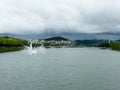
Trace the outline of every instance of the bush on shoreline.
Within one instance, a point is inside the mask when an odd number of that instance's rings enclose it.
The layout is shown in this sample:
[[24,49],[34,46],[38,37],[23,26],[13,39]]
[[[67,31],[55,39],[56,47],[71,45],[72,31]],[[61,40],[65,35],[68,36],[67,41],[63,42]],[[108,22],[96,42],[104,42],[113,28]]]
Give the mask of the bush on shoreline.
[[21,50],[23,48],[17,47],[0,47],[0,53],[4,52],[17,51]]
[[6,52],[13,51],[17,51],[22,49],[22,40],[17,39],[8,37],[4,37],[0,38],[0,52]]
[[0,46],[22,46],[22,41],[18,39],[15,39],[7,37],[2,37],[4,38],[0,38]]
[[110,46],[112,50],[115,50],[120,51],[120,43],[112,43],[114,44],[110,44],[112,45]]

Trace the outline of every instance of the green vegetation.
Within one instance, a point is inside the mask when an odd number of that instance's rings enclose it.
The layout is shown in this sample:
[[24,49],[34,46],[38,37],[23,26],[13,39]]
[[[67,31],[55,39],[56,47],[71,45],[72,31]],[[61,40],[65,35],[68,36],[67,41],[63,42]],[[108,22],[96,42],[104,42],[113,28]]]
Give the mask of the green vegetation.
[[63,41],[68,41],[68,39],[66,38],[61,37],[58,36],[56,37],[49,38],[44,40],[47,41],[52,41],[53,40],[58,41],[65,40]]
[[120,51],[120,43],[114,43],[113,44],[112,43],[110,47],[113,51],[114,50]]
[[118,51],[120,51],[120,42],[116,41],[112,42],[114,41],[111,41],[110,44],[108,40],[76,40],[75,43],[75,47],[80,46],[78,47],[82,46],[93,47],[99,47],[105,49],[110,49]]
[[105,43],[101,43],[99,46],[99,47],[112,49],[113,50],[120,51],[120,43],[116,42],[112,42],[110,45],[108,42],[103,42]]
[[110,43],[106,42],[103,42],[99,44],[99,47],[108,48],[110,47]]
[[19,47],[0,47],[0,52],[7,52],[14,51],[18,51],[22,49]]
[[18,39],[11,38],[7,37],[2,37],[4,38],[0,38],[0,46],[22,46],[22,41]]
[[90,40],[76,40],[75,42],[75,46],[81,46],[94,47],[109,47],[110,46],[108,40],[101,40],[94,39]]
[[22,49],[22,45],[23,45],[21,40],[13,38],[7,37],[4,37],[0,38],[0,52],[5,52],[14,51],[21,50]]
[[[99,47],[104,49],[108,49],[106,48],[110,49],[120,51],[120,42],[114,41],[115,42],[111,41],[110,44],[108,40],[98,40],[94,39],[92,40],[77,40],[73,42],[75,43],[72,43],[72,47],[79,47],[83,46],[92,47]],[[29,41],[17,39],[16,38],[6,37],[1,37],[0,40],[0,52],[3,52],[16,51],[23,49],[24,46],[28,46],[31,45],[27,42]],[[43,43],[44,47],[47,48],[54,47],[59,48],[63,46],[70,46],[66,43],[58,43],[59,39],[61,41],[63,39],[68,41],[69,40],[61,37],[56,37],[47,39],[45,39],[49,41],[49,40],[52,42],[48,43]],[[33,43],[33,47],[38,47],[42,45],[38,43]],[[56,40],[57,42],[57,43],[55,42]],[[51,41],[52,40],[54,41]]]

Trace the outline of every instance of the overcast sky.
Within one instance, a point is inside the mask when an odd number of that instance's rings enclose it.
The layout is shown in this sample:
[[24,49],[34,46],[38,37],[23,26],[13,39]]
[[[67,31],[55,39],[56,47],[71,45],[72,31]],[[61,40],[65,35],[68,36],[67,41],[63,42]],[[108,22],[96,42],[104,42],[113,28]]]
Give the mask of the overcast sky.
[[52,31],[59,32],[72,32],[89,33],[93,33],[111,31],[120,31],[120,0],[0,0],[0,33],[40,33],[45,31],[54,32]]

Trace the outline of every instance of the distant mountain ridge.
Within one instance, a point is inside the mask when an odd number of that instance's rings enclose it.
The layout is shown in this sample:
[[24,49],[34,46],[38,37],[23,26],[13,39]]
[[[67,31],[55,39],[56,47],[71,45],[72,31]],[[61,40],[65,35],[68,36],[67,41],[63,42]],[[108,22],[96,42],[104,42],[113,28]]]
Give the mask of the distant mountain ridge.
[[0,34],[0,37],[6,36],[13,37],[21,39],[27,39],[25,40],[30,39],[37,39],[48,38],[52,37],[59,36],[70,39],[71,40],[83,40],[88,39],[86,40],[95,39],[106,39],[119,40],[120,38],[120,32],[111,32],[97,33],[91,33],[93,34],[87,33],[74,33],[70,32],[66,33],[68,32],[62,33],[54,33],[56,32],[52,33],[53,32],[49,33],[51,32],[47,33],[48,32],[44,33],[32,34],[17,34],[3,33]]
[[59,36],[55,36],[57,37],[53,37],[45,39],[45,41],[52,41],[50,40],[60,41],[64,40],[65,41],[70,41],[66,38],[61,37]]

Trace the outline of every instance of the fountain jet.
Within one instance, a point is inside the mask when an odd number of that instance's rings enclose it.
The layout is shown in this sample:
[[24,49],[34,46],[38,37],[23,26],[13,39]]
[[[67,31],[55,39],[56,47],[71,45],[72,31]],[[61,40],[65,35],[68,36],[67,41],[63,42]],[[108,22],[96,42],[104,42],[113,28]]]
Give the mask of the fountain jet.
[[32,55],[37,53],[37,49],[35,48],[33,48],[32,43],[32,41],[30,41],[30,45],[28,49],[29,56],[30,55]]

